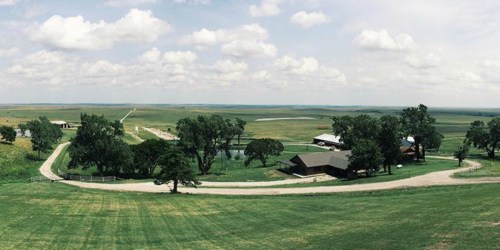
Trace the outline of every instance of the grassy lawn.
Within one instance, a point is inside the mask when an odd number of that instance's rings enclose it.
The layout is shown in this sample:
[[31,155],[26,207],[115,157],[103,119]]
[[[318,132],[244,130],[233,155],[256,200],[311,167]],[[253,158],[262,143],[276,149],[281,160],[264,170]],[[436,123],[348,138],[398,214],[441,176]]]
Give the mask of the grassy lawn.
[[[36,156],[36,152],[33,152],[31,148],[31,143],[29,139],[25,138],[17,138],[13,145],[0,143],[0,182],[27,181],[28,177],[39,175],[38,170],[43,161],[35,160]],[[45,159],[47,155],[42,154],[40,158]]]
[[3,249],[144,249],[148,248],[175,249],[284,249],[498,249],[500,245],[500,200],[492,198],[498,196],[500,184],[425,188],[312,196],[236,197],[131,193],[87,190],[56,183],[45,183],[19,184],[2,184],[0,190],[0,239]]
[[468,171],[459,173],[457,173],[453,176],[460,178],[466,178],[489,177],[500,177],[500,160],[496,159],[490,159],[485,156],[479,155],[474,155],[468,159],[474,160],[479,162],[482,164],[482,168],[475,170]]

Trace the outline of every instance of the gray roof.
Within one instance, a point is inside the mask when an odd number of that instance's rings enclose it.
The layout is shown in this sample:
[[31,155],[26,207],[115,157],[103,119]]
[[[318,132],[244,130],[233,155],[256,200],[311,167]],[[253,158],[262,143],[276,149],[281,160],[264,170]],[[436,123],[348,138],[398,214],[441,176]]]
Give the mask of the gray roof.
[[329,151],[327,152],[323,152],[306,154],[302,154],[295,156],[298,158],[304,163],[306,167],[331,166],[340,169],[344,170],[348,168],[349,163],[348,161],[348,157],[351,153],[351,151]]

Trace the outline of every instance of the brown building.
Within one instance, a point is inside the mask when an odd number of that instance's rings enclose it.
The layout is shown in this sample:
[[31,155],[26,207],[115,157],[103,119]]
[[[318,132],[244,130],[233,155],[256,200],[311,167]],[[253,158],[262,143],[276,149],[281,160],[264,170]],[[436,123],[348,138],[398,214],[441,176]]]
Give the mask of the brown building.
[[280,163],[287,165],[290,167],[291,172],[296,173],[302,175],[311,175],[323,173],[327,173],[335,175],[345,175],[349,164],[348,161],[348,157],[352,151],[328,151],[326,152],[313,153],[305,154],[300,154],[295,156],[288,161],[281,161]]

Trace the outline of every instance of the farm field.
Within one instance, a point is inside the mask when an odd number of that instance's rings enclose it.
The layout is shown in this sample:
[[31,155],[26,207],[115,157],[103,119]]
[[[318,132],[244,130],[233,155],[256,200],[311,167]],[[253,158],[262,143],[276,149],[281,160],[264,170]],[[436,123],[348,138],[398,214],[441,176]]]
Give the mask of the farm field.
[[189,248],[196,249],[230,248],[235,249],[305,248],[310,249],[412,249],[418,248],[439,249],[494,249],[500,247],[500,200],[490,198],[496,197],[500,189],[499,185],[476,185],[424,188],[401,190],[310,196],[250,197],[236,197],[127,193],[86,190],[55,183],[36,183],[32,184],[2,184],[0,190],[0,241],[3,249],[58,248],[62,249],[105,248],[133,249],[142,248],[181,249]]

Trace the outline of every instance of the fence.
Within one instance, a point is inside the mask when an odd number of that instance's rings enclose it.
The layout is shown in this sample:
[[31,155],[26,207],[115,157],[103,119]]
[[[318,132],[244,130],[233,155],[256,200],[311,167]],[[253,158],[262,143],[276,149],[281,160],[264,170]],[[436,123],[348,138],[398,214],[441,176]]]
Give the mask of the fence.
[[115,176],[106,176],[102,177],[94,176],[83,175],[69,174],[64,172],[59,169],[58,170],[58,175],[62,177],[66,180],[86,181],[87,182],[106,182],[119,180],[121,178],[119,178]]
[[52,181],[52,180],[44,176],[32,176],[34,177],[30,177],[30,181],[32,182],[43,181]]

